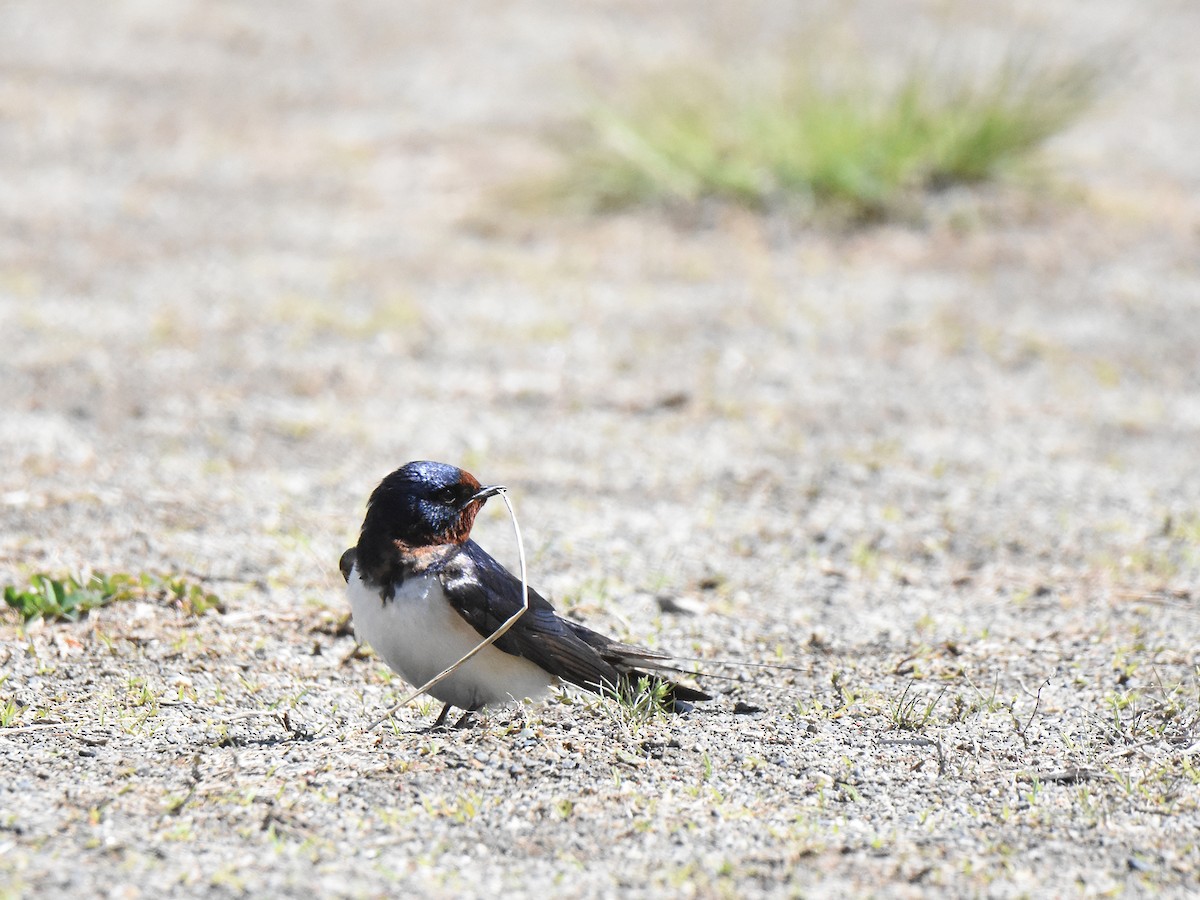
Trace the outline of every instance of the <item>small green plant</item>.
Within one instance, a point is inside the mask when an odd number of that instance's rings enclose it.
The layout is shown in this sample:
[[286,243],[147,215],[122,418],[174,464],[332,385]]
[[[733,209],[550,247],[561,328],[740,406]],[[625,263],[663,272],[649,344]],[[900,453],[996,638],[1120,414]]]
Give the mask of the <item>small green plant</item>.
[[645,78],[633,92],[594,112],[567,152],[566,174],[552,192],[599,212],[647,203],[692,204],[712,197],[758,209],[786,204],[844,212],[857,221],[884,218],[916,192],[985,181],[1018,162],[1080,115],[1092,96],[1092,71],[1081,65],[1055,67],[1014,60],[974,79],[919,61],[892,88],[871,80],[841,62],[788,67],[777,78],[739,79],[720,71],[676,70]]
[[180,609],[186,614],[192,616],[203,616],[210,611],[225,612],[224,604],[216,594],[204,590],[200,585],[181,576],[173,576],[157,577],[144,574],[139,577],[140,582],[160,599],[164,600]]
[[480,793],[468,790],[453,797],[428,797],[423,800],[424,809],[431,816],[447,818],[459,824],[464,824],[474,819],[483,811],[484,799]]
[[22,711],[22,707],[11,698],[2,706],[0,706],[0,728],[7,728],[13,726]]
[[602,706],[616,722],[623,726],[632,734],[637,734],[647,725],[656,719],[664,717],[671,704],[669,684],[664,681],[641,677],[634,682],[624,685],[618,689],[607,688],[601,693],[613,701]]
[[920,732],[928,725],[938,704],[946,692],[945,687],[934,698],[927,700],[922,710],[919,696],[908,696],[914,682],[910,681],[899,699],[893,707],[891,717],[894,727],[900,730],[904,730]]
[[24,622],[41,617],[48,621],[76,621],[90,611],[117,601],[139,599],[166,602],[179,608],[189,615],[200,616],[213,609],[224,611],[221,602],[216,595],[207,592],[199,585],[179,576],[157,576],[146,573],[138,575],[122,573],[107,575],[98,573],[87,576],[57,578],[41,573],[30,576],[28,587],[6,586],[4,590],[5,604],[18,612]]

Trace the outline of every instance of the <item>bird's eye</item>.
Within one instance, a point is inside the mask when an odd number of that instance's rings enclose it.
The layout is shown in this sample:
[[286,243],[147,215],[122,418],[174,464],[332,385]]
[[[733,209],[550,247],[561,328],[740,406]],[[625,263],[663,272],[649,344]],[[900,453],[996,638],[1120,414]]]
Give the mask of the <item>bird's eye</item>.
[[447,487],[440,490],[434,495],[436,500],[439,502],[448,504],[456,501],[457,493],[454,487]]

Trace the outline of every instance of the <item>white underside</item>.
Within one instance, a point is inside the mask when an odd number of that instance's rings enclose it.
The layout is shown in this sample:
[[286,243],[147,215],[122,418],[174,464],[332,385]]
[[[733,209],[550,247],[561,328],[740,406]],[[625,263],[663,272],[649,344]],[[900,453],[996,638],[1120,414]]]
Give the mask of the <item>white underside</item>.
[[[377,590],[364,585],[355,567],[348,580],[347,591],[356,632],[388,666],[417,688],[472,650],[483,637],[450,606],[435,576],[408,577],[396,590],[394,598],[384,603]],[[489,646],[428,691],[436,699],[466,710],[481,705],[543,696],[558,680],[532,662]]]

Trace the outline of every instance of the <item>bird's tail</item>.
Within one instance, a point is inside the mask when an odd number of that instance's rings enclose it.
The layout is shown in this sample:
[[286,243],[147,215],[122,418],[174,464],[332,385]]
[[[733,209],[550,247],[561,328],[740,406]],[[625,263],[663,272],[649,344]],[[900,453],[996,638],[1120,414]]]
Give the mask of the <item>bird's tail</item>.
[[809,668],[779,663],[764,663],[735,660],[672,656],[610,639],[576,622],[565,620],[579,638],[591,646],[620,673],[621,683],[617,689],[621,696],[635,696],[647,687],[653,693],[662,692],[663,703],[678,713],[691,708],[691,702],[708,700],[712,697],[703,691],[666,678],[662,673],[668,673],[727,681],[742,681],[736,677],[682,667],[679,663],[703,664],[707,667],[803,672],[808,672]]
[[688,674],[685,670],[671,664],[669,659],[651,651],[613,640],[578,623],[566,619],[567,624],[578,637],[590,646],[615,669],[620,678],[617,686],[601,685],[600,692],[613,691],[620,697],[628,699],[643,695],[653,697],[670,711],[683,712],[690,710],[692,702],[712,699],[710,695],[700,689],[680,684],[657,673],[667,671]]

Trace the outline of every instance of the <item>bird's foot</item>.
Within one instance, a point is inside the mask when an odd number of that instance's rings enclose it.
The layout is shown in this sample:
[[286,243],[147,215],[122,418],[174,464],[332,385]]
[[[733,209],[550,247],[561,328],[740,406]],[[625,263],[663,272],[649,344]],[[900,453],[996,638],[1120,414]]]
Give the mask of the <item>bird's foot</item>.
[[475,709],[471,709],[466,711],[453,727],[454,730],[460,730],[471,726],[475,711]]
[[469,727],[474,714],[482,705],[477,705],[465,711],[453,726],[447,726],[446,721],[452,704],[447,703],[443,707],[436,720],[426,731],[427,733],[438,732],[447,732],[453,730],[460,730]]

